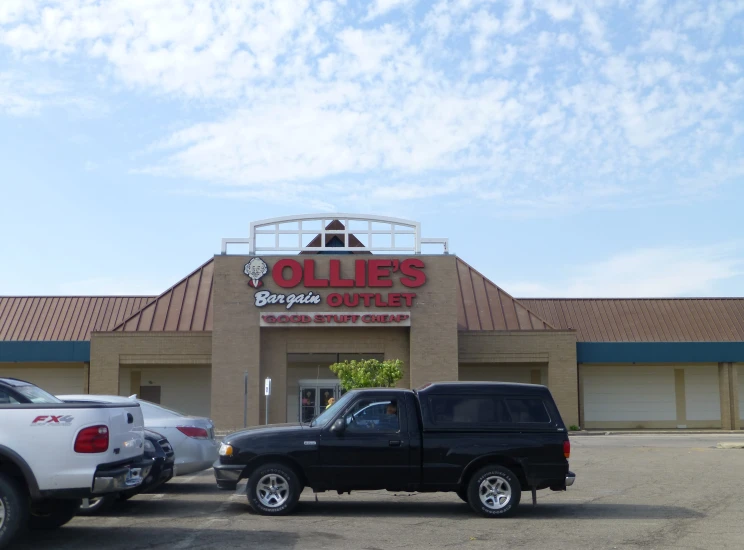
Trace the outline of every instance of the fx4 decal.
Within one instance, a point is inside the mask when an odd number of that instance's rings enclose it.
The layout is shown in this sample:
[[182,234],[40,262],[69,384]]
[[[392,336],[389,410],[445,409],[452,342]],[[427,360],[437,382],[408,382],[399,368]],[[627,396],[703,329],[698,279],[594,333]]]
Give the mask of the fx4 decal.
[[31,424],[31,426],[47,426],[51,425],[56,426],[69,426],[75,418],[70,415],[61,415],[57,416],[53,415],[42,415],[35,418]]

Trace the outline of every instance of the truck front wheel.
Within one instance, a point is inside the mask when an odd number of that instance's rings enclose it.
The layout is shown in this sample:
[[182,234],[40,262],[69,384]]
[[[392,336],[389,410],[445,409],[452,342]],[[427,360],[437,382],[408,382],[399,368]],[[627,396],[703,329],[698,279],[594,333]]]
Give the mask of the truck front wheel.
[[8,545],[18,532],[26,523],[28,514],[28,503],[26,494],[16,481],[11,477],[0,473],[0,548],[4,548]]
[[283,464],[268,464],[258,468],[250,474],[247,486],[247,495],[249,503],[254,511],[262,515],[286,515],[292,512],[299,500],[302,489],[299,477],[293,469]]
[[509,517],[516,511],[521,498],[521,486],[519,481],[512,471],[504,467],[496,465],[489,465],[476,472],[470,480],[468,486],[468,502],[473,510],[486,517]]
[[28,528],[43,530],[59,528],[67,523],[76,515],[81,504],[81,500],[53,500],[51,499],[40,502],[31,504]]

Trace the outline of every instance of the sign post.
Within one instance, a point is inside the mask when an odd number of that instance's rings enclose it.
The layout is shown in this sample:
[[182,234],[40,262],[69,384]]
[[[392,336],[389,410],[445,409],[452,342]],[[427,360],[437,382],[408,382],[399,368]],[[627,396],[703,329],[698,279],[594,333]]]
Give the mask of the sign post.
[[265,383],[265,424],[268,425],[269,415],[269,400],[271,393],[271,378],[266,378]]
[[247,427],[247,405],[248,385],[248,373],[249,372],[245,371],[244,376],[244,428]]

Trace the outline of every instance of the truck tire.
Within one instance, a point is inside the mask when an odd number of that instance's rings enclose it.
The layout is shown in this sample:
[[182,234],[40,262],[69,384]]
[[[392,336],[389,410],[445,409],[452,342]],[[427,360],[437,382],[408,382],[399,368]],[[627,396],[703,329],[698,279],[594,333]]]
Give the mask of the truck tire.
[[82,499],[82,502],[78,510],[77,515],[84,516],[94,516],[103,514],[111,508],[116,501],[119,494],[113,493],[87,499]]
[[247,497],[250,505],[256,513],[269,516],[287,515],[293,511],[299,501],[301,490],[301,483],[298,475],[292,468],[285,465],[275,463],[261,466],[250,474],[247,485]]
[[467,486],[466,488],[460,489],[456,491],[457,496],[463,501],[466,503],[469,503]]
[[66,524],[76,515],[81,504],[81,500],[77,499],[73,500],[63,499],[51,499],[32,504],[30,508],[30,515],[28,521],[28,528],[34,530],[45,530],[58,528]]
[[490,465],[481,469],[473,475],[468,484],[468,501],[472,509],[484,517],[508,517],[515,513],[521,498],[521,485],[515,474],[507,468],[497,465]]
[[28,515],[28,498],[22,487],[11,477],[0,473],[0,548],[5,548],[26,524]]

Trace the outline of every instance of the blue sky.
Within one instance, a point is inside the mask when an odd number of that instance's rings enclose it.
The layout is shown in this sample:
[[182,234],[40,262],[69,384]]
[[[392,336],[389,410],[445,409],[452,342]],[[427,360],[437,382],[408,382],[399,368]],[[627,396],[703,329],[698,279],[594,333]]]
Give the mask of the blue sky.
[[744,1],[470,1],[377,0],[373,1],[127,0],[2,0],[0,10],[0,294],[158,294],[219,251],[221,237],[247,237],[251,220],[302,213],[361,212],[420,220],[426,237],[449,237],[452,250],[515,296],[744,296]]

